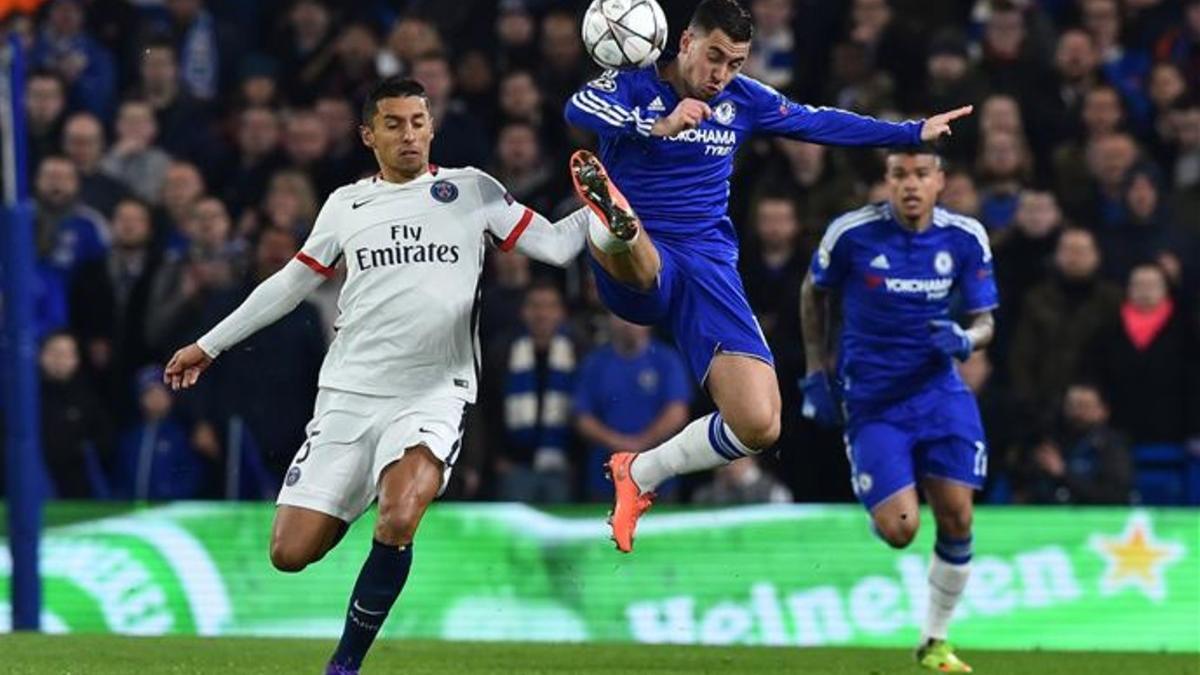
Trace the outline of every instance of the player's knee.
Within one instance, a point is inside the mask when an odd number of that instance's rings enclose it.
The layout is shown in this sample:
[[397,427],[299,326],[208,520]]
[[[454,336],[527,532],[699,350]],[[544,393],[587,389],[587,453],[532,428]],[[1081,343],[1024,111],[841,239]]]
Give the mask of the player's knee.
[[973,515],[970,509],[959,509],[948,513],[936,514],[938,532],[947,536],[961,539],[970,536],[973,523]]
[[915,537],[917,532],[919,523],[916,517],[903,514],[897,517],[876,517],[874,523],[877,534],[890,546],[897,549],[903,549],[909,546]]
[[317,559],[310,547],[298,545],[283,539],[275,539],[271,542],[270,551],[270,559],[273,566],[278,570],[284,572],[298,572],[302,570],[309,564]]
[[780,436],[781,426],[779,415],[765,410],[764,411],[746,416],[736,424],[730,424],[730,428],[739,441],[748,449],[751,454],[758,454],[774,445]]
[[387,544],[401,546],[410,544],[415,534],[422,510],[416,497],[402,497],[393,504],[381,505],[379,516],[375,531],[376,539]]

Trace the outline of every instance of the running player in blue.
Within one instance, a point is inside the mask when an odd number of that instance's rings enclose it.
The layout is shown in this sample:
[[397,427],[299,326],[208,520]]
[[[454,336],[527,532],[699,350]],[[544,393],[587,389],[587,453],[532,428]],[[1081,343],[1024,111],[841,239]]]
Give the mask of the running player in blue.
[[[922,666],[943,672],[971,672],[946,641],[948,623],[968,579],[972,554],[972,492],[983,487],[987,465],[987,448],[976,400],[957,374],[953,360],[963,361],[993,339],[993,312],[998,301],[987,234],[979,222],[935,206],[945,180],[940,158],[928,150],[906,149],[888,154],[885,177],[891,199],[844,215],[830,223],[802,288],[802,321],[809,375],[804,379],[804,415],[829,426],[839,424],[844,409],[853,489],[871,515],[874,532],[894,548],[908,547],[918,530],[918,488],[925,493],[936,520],[937,536],[929,575],[930,599],[917,659]],[[840,293],[843,320],[835,376],[830,374],[828,292]],[[952,304],[971,317],[966,330],[951,318]]]
[[618,550],[630,552],[638,517],[652,504],[654,487],[673,475],[712,468],[771,447],[779,437],[781,401],[772,356],[747,301],[736,267],[738,247],[734,226],[727,215],[729,180],[736,148],[753,134],[774,134],[818,143],[865,146],[916,145],[948,133],[951,121],[971,113],[968,107],[920,121],[890,123],[835,109],[816,108],[792,102],[768,86],[738,73],[749,53],[753,25],[749,13],[734,0],[702,0],[682,36],[678,56],[646,69],[608,73],[587,84],[570,99],[565,112],[570,123],[599,134],[601,159],[581,150],[570,160],[576,190],[609,227],[593,224],[589,248],[600,294],[608,307],[623,319],[643,325],[664,324],[670,328],[694,377],[707,387],[719,411],[697,420],[660,446],[639,454],[616,452],[608,463],[617,496],[610,521]]

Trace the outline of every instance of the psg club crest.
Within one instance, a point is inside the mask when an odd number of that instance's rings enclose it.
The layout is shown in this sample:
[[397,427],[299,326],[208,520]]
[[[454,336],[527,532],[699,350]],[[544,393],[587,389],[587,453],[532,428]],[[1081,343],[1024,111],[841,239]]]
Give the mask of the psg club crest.
[[953,260],[950,254],[946,251],[939,251],[936,255],[934,261],[934,267],[937,274],[944,276],[950,275],[953,270]]
[[433,198],[442,203],[449,203],[454,201],[458,197],[459,193],[458,187],[449,181],[441,180],[434,183],[431,187],[431,194]]
[[288,471],[285,478],[285,484],[290,487],[296,484],[300,478],[301,474],[301,468],[293,465]]
[[713,112],[713,117],[721,124],[727,126],[732,123],[736,115],[737,110],[733,102],[729,101],[724,101],[716,106]]

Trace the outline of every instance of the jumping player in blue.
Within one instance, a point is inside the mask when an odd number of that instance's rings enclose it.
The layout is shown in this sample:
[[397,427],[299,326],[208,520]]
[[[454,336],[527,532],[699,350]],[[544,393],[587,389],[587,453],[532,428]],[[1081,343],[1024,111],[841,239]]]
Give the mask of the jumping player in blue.
[[[968,579],[972,552],[972,492],[983,487],[987,466],[987,448],[977,403],[953,367],[992,340],[994,326],[992,314],[998,303],[987,233],[979,222],[935,206],[945,180],[940,158],[929,150],[907,149],[889,153],[885,173],[891,199],[844,215],[830,223],[802,288],[802,323],[809,374],[804,381],[804,415],[829,426],[839,424],[844,410],[853,489],[871,515],[874,532],[894,548],[908,547],[918,530],[918,487],[924,492],[936,519],[937,536],[929,576],[930,600],[917,660],[925,667],[943,672],[971,672],[946,641],[948,623]],[[843,321],[835,375],[830,375],[828,292],[840,293]],[[967,330],[951,319],[951,308],[957,298],[971,323]]]
[[779,435],[781,402],[772,356],[747,301],[736,267],[738,248],[735,229],[727,215],[729,180],[736,148],[753,134],[772,134],[825,144],[868,146],[916,145],[948,133],[951,121],[971,113],[969,106],[922,121],[890,123],[840,110],[810,107],[793,102],[766,85],[738,73],[749,53],[753,26],[749,13],[734,0],[702,0],[682,36],[678,56],[646,69],[608,73],[588,83],[570,99],[565,112],[570,124],[598,133],[602,160],[583,150],[571,158],[571,173],[578,193],[608,227],[594,223],[590,235],[590,258],[602,299],[615,314],[640,325],[667,324],[695,378],[707,387],[719,411],[697,420],[660,446],[639,454],[615,452],[608,465],[617,495],[610,521],[618,550],[630,552],[638,517],[652,504],[654,487],[674,475],[709,469],[772,447]]

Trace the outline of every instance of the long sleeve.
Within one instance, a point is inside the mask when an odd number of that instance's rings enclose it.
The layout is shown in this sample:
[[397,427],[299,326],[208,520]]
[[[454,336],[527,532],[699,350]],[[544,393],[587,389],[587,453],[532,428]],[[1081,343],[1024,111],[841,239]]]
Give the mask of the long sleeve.
[[316,273],[306,264],[292,258],[283,268],[261,283],[238,308],[197,341],[200,348],[213,358],[259,330],[283,317],[294,308],[323,282],[324,277]]
[[818,107],[796,103],[765,84],[755,82],[759,91],[755,94],[756,106],[755,127],[759,131],[815,143],[839,146],[915,146],[920,144],[923,121],[890,122],[836,108]]
[[481,173],[479,181],[479,197],[487,231],[494,237],[499,249],[506,252],[514,249],[539,261],[561,267],[567,266],[584,249],[587,239],[587,232],[592,215],[589,209],[581,208],[562,219],[553,223],[543,216],[517,201],[498,181],[486,174]]

